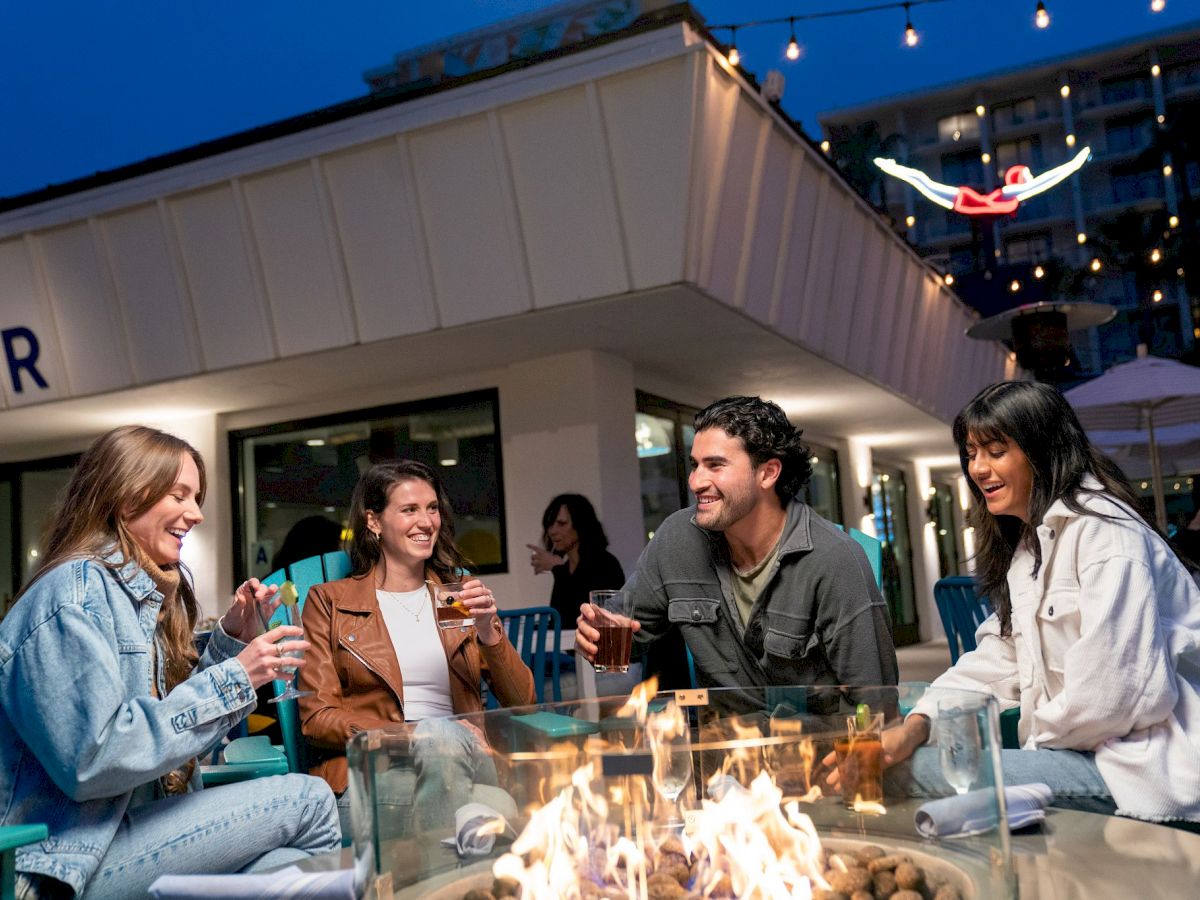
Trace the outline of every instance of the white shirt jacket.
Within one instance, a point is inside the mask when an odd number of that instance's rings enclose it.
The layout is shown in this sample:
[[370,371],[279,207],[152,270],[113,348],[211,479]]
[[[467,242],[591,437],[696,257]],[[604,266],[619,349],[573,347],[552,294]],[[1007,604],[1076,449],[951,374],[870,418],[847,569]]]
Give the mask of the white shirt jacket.
[[[1096,764],[1121,813],[1153,821],[1179,819],[1200,820],[1200,590],[1166,543],[1121,505],[1106,495],[1080,494],[1078,500],[1090,515],[1075,514],[1061,500],[1053,504],[1036,530],[1044,564],[1034,578],[1034,556],[1023,548],[1017,550],[1007,575],[1012,605],[1011,636],[1002,638],[994,613],[976,633],[978,648],[934,682],[934,687],[974,690],[994,694],[1004,708],[1021,707],[1019,734],[1023,749],[1067,749],[1094,752]],[[936,719],[936,701],[930,697],[913,710]],[[1088,477],[1083,486],[1100,490],[1100,483]]]

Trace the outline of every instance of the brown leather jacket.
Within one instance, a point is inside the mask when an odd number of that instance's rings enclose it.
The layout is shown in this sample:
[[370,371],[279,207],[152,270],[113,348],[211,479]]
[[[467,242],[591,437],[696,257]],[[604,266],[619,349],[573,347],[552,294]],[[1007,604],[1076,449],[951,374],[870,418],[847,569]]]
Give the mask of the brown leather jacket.
[[[298,700],[302,732],[309,743],[311,774],[323,777],[337,794],[347,789],[348,778],[345,745],[359,731],[385,727],[395,729],[403,720],[403,679],[394,646],[379,609],[373,572],[319,585],[310,590],[301,615],[305,638],[312,644],[300,673],[298,687],[313,693]],[[482,710],[480,685],[485,663],[488,682],[502,705],[511,706],[534,703],[533,677],[495,619],[492,626],[503,638],[490,648],[479,643],[475,629],[440,631],[449,666],[451,701],[455,714]]]

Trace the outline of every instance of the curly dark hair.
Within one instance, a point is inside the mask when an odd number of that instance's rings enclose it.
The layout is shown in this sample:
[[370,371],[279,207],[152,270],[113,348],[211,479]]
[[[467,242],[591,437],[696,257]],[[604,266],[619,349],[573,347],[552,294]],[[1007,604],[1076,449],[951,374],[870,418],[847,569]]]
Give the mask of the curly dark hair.
[[812,474],[811,454],[809,448],[801,442],[802,430],[793,426],[781,408],[776,404],[758,397],[734,396],[716,401],[696,414],[694,424],[696,432],[711,428],[719,428],[731,437],[739,438],[756,467],[771,459],[779,459],[783,470],[774,486],[781,503],[786,504],[807,485]]
[[435,471],[421,461],[402,459],[391,462],[376,464],[361,476],[353,492],[348,523],[352,533],[349,549],[354,577],[364,575],[383,559],[379,541],[367,527],[367,510],[380,516],[388,504],[392,487],[401,482],[411,480],[423,481],[432,487],[438,499],[441,522],[432,557],[426,564],[426,570],[435,574],[440,582],[455,581],[471,565],[455,544],[453,520],[449,499]]
[[574,493],[564,493],[553,498],[545,509],[542,519],[543,529],[543,542],[547,549],[552,549],[548,534],[549,527],[556,519],[560,509],[565,506],[571,519],[571,524],[578,537],[578,546],[581,558],[590,556],[606,549],[609,542],[602,526],[590,501],[582,495]]

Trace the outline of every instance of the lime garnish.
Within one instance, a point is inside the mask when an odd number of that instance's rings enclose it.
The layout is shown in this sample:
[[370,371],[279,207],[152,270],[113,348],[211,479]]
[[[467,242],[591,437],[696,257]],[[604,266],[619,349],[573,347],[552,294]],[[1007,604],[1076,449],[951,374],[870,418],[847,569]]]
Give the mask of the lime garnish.
[[871,712],[869,705],[864,703],[859,703],[856,707],[855,717],[856,721],[855,723],[858,731],[862,732],[867,730],[870,726]]
[[295,585],[290,581],[285,581],[279,591],[279,596],[281,604],[288,607],[293,607],[297,604],[299,595]]

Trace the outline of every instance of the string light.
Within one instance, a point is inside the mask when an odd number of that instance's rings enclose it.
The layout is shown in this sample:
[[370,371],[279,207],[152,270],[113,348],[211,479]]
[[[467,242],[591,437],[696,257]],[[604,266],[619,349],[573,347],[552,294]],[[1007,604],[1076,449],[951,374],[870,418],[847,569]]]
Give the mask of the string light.
[[1014,293],[1018,292],[1021,288],[1021,284],[1019,280],[1013,279],[1009,286],[1010,291]]
[[1151,0],[1150,5],[1150,10],[1154,13],[1162,12],[1165,8],[1166,0]]
[[975,111],[977,116],[981,118],[985,115],[986,111],[985,107],[981,104],[976,106]]
[[1097,257],[1094,257],[1090,263],[1090,267],[1093,272],[1098,272],[1101,270],[1102,266],[1101,260]]
[[828,154],[831,148],[830,142],[827,140],[821,140],[820,147],[823,153]]
[[790,17],[789,21],[791,32],[791,36],[786,48],[785,54],[786,58],[792,61],[798,60],[801,54],[801,49],[796,38],[795,32],[794,17]]
[[981,155],[981,160],[984,165],[990,164],[991,160],[991,154],[985,151]]
[[944,276],[944,283],[948,286],[952,286],[955,282],[955,278],[953,274],[947,271]]
[[1171,177],[1173,173],[1172,165],[1168,164],[1164,165],[1162,170],[1164,177]]
[[1076,237],[1077,243],[1081,245],[1086,244],[1087,240],[1087,235],[1083,232],[1079,232]]
[[737,26],[730,27],[731,35],[730,46],[727,55],[728,62],[733,66],[738,66],[741,60],[741,56],[736,44],[736,36]]
[[1048,12],[1044,3],[1039,0],[1036,7],[1035,18],[1036,27],[1040,29],[1044,29],[1048,27],[1050,23],[1050,17]]
[[1060,88],[1060,96],[1064,99],[1069,98],[1071,90],[1069,84],[1063,84]]
[[906,16],[906,24],[904,34],[904,42],[909,48],[917,46],[919,40],[919,36],[911,21],[910,3],[906,1],[903,5]]
[[1162,258],[1162,254],[1160,248],[1153,248],[1150,254],[1150,263],[1156,264],[1160,262]]
[[1165,124],[1165,115],[1159,114],[1156,118],[1158,124]]
[[1179,223],[1179,219],[1177,215],[1171,215],[1168,221],[1170,228],[1174,228],[1178,227]]
[[1039,264],[1034,267],[1033,274],[1036,279],[1042,279],[1045,275],[1045,271],[1042,265]]
[[1066,145],[1070,148],[1074,148],[1076,141],[1076,136],[1072,133],[1066,134],[1065,141]]
[[909,214],[911,215],[906,216],[906,220],[905,220],[907,227],[911,228],[911,227],[915,226],[916,220],[916,216]]
[[1155,63],[1151,68],[1151,73],[1152,77],[1159,77],[1161,70],[1159,64]]
[[1158,303],[1162,301],[1164,295],[1162,291],[1157,288],[1153,293],[1152,298],[1154,303]]

